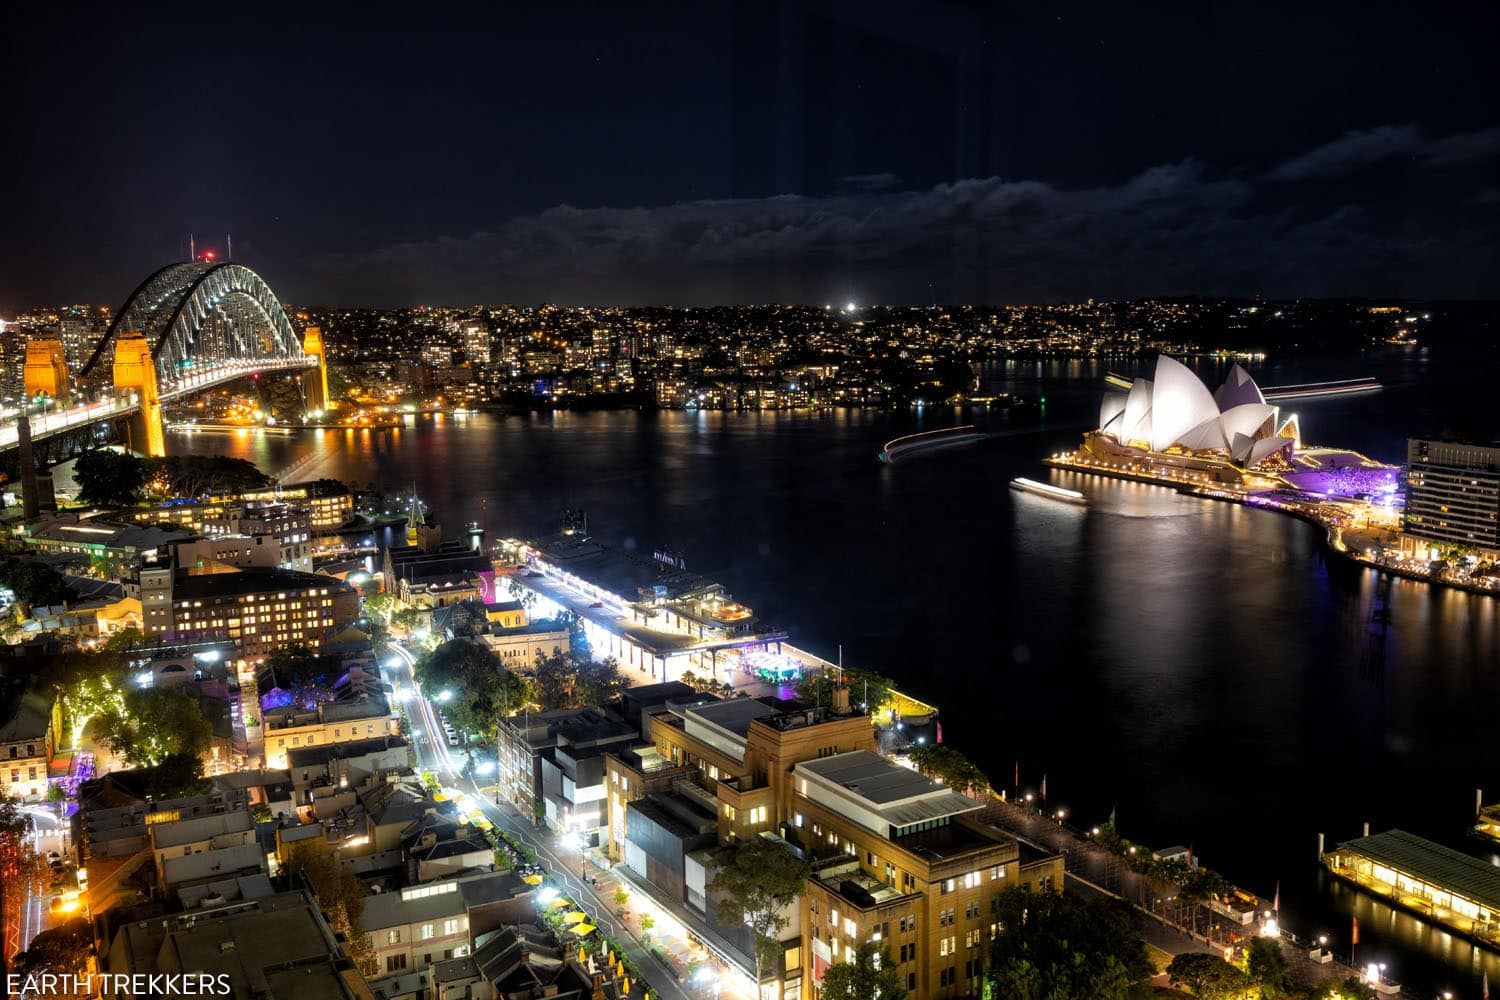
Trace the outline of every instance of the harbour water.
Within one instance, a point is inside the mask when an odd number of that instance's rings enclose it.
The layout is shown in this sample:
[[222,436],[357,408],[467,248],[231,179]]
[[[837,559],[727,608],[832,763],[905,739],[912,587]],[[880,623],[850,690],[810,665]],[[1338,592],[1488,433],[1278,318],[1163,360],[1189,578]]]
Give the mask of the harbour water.
[[[312,431],[290,438],[251,435],[174,435],[173,447],[249,457],[263,467],[418,492],[447,526],[483,519],[493,536],[549,532],[561,506],[585,507],[594,534],[646,550],[669,546],[813,651],[879,670],[943,709],[944,735],[1006,786],[1019,759],[1023,783],[1034,790],[1046,773],[1050,801],[1086,824],[1116,811],[1122,833],[1150,844],[1190,844],[1201,861],[1268,898],[1279,881],[1284,925],[1307,938],[1326,933],[1347,954],[1351,914],[1360,917],[1360,961],[1385,961],[1404,983],[1476,997],[1481,967],[1500,983],[1500,958],[1325,880],[1314,858],[1319,831],[1334,841],[1392,825],[1478,851],[1465,837],[1476,786],[1500,795],[1500,756],[1493,751],[1500,698],[1500,600],[1379,576],[1325,556],[1316,527],[1278,514],[1181,496],[1169,489],[1046,470],[1038,462],[1094,424],[1104,373],[1132,368],[1118,359],[1091,364],[1005,363],[985,371],[991,387],[1021,401],[1013,409],[794,413],[608,412],[414,419],[396,432]],[[1460,430],[1494,436],[1482,364],[1441,360],[1419,351],[1271,364],[1254,372],[1269,385],[1374,375],[1386,385],[1378,394],[1291,403],[1308,438],[1399,463],[1407,434]],[[900,434],[968,422],[989,434],[983,442],[891,465],[874,460],[880,444]],[[1018,475],[1083,491],[1088,506],[1062,504],[1006,487]]]

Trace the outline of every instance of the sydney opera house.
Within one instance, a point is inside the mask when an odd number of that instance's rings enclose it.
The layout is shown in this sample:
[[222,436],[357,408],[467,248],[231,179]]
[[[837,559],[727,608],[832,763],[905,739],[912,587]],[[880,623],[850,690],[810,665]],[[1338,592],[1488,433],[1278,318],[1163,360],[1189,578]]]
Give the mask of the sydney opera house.
[[1108,391],[1101,402],[1098,429],[1086,435],[1081,456],[1096,464],[1229,484],[1240,484],[1250,472],[1276,475],[1294,470],[1300,435],[1295,416],[1283,419],[1277,407],[1267,403],[1259,387],[1243,368],[1235,364],[1218,390],[1211,391],[1192,370],[1171,357],[1158,356],[1152,378],[1135,378],[1128,391]]

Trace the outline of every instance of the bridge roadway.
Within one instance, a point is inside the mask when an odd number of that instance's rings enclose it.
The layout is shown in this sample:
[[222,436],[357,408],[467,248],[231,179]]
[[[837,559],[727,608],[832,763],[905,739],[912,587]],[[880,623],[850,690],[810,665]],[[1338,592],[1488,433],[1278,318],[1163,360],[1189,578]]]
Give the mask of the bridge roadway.
[[[317,357],[306,356],[297,358],[273,358],[217,361],[210,365],[176,378],[158,393],[160,402],[165,403],[254,374],[282,371],[298,371],[317,367]],[[138,393],[132,392],[124,396],[85,403],[33,416],[30,420],[31,435],[34,440],[87,425],[127,415],[136,411],[140,406]],[[18,425],[12,412],[0,426],[0,452],[18,446]]]

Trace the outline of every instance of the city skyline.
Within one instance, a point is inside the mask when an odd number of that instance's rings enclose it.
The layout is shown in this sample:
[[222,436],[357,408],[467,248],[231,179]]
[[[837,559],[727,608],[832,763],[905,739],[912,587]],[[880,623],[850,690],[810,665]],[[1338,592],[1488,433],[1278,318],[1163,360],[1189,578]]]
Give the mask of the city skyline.
[[[1413,17],[1405,7],[1284,15],[1233,7],[1190,17],[1091,8],[1031,15],[968,3],[931,7],[744,4],[713,11],[664,9],[648,16],[470,15],[436,28],[412,27],[374,13],[357,21],[308,11],[288,37],[272,9],[247,23],[226,11],[150,12],[27,11],[12,83],[25,96],[13,146],[64,153],[7,157],[7,187],[31,193],[11,211],[0,311],[46,302],[118,300],[147,261],[186,256],[188,233],[221,252],[233,232],[237,258],[266,271],[288,301],[354,306],[558,301],[565,304],[916,303],[1051,301],[1181,294],[1486,298],[1493,295],[1500,125],[1486,103],[1497,71],[1480,51],[1494,12]],[[268,71],[267,53],[281,53],[290,72]],[[1365,56],[1400,37],[1388,61]]]

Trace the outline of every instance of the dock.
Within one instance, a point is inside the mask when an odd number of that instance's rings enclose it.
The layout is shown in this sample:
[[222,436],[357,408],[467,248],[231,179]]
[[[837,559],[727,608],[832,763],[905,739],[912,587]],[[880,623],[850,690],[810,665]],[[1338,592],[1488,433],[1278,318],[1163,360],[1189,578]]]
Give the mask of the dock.
[[1320,858],[1330,873],[1398,907],[1492,949],[1500,950],[1500,868],[1461,852],[1396,828],[1339,844]]

